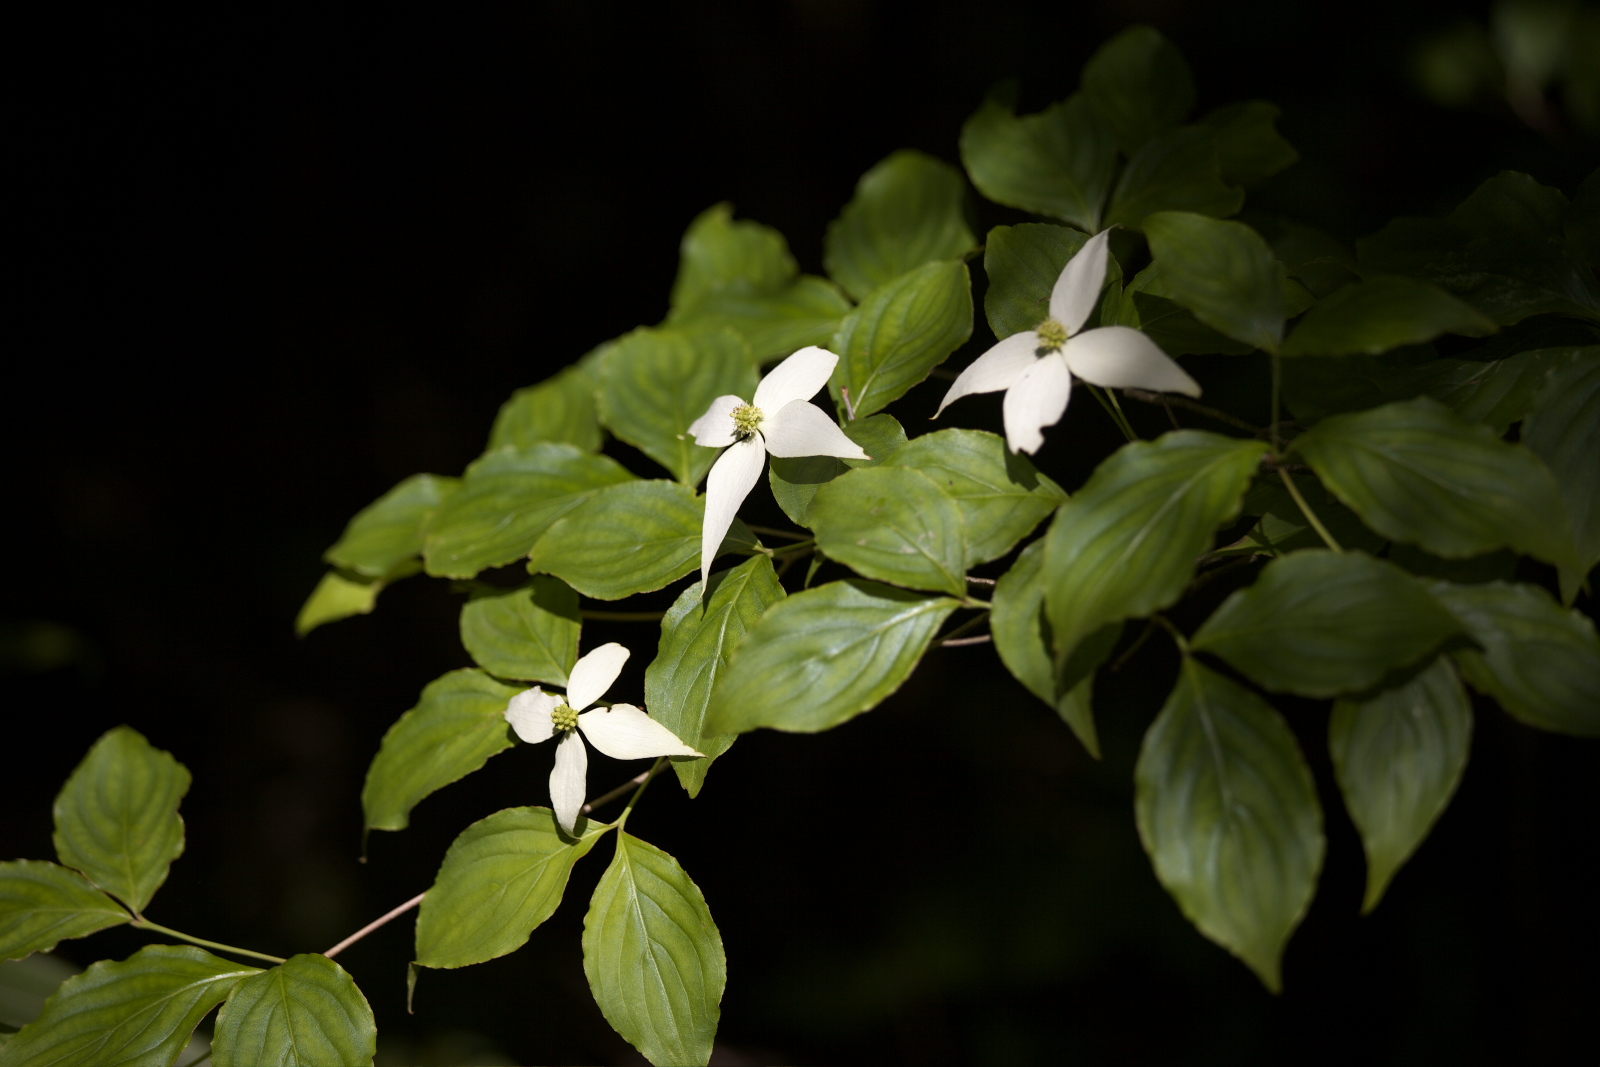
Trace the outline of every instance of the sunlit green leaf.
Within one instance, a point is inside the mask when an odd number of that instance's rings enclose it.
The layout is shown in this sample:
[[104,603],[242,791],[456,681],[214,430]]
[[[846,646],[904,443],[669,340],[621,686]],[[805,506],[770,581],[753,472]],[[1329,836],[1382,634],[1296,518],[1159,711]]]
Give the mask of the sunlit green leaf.
[[530,572],[556,575],[584,595],[609,601],[660,588],[698,568],[704,499],[687,486],[665,481],[637,481],[604,489],[556,522],[532,549],[528,566]]
[[214,1067],[301,1067],[324,1064],[357,1067],[371,1066],[376,1048],[376,1025],[370,1006],[355,982],[337,963],[318,952],[293,956],[283,964],[239,981],[219,1013],[212,1042]]
[[324,559],[331,564],[370,578],[380,579],[390,575],[400,566],[421,553],[425,526],[441,503],[457,490],[459,479],[420,474],[405,479],[351,519],[339,541],[324,553]]
[[[993,333],[1000,339],[1025,330],[1032,330],[1049,316],[1049,298],[1063,268],[1087,241],[1087,235],[1066,227],[1035,223],[993,227],[986,238],[984,266],[988,281],[984,301],[985,315]],[[1109,259],[1104,288],[1115,295],[1121,282],[1121,272],[1114,258]]]
[[787,355],[809,345],[826,346],[853,306],[836,285],[824,278],[803,274],[783,289],[773,293],[751,292],[739,287],[723,288],[700,299],[691,311],[673,317],[672,323],[683,326],[698,325],[731,327],[745,339],[755,363]]
[[970,337],[973,325],[969,275],[965,265],[957,261],[937,261],[920,266],[873,291],[842,323],[829,348],[842,357],[828,385],[836,401],[847,388],[855,418],[862,418],[878,411],[907,392]]
[[459,626],[462,643],[477,664],[490,674],[503,678],[543,682],[565,687],[569,672],[576,660],[581,623],[576,592],[557,579],[536,574],[527,586],[507,591],[478,590],[462,609]]
[[595,890],[584,924],[583,945],[584,967],[593,995],[608,1023],[654,1065],[704,1065],[709,1061],[720,1015],[720,1002],[726,983],[726,964],[721,938],[700,890],[672,856],[618,829],[616,855]]
[[825,730],[874,707],[905,681],[944,620],[959,604],[949,597],[931,597],[867,581],[850,580],[831,583],[793,595],[769,608],[739,644],[712,694],[705,730],[715,733],[739,733],[765,726],[799,733]]
[[1150,26],[1133,26],[1101,45],[1082,70],[1083,92],[1110,130],[1122,151],[1131,156],[1153,138],[1184,121],[1195,105],[1195,86],[1187,63],[1172,43]]
[[410,810],[427,795],[482,767],[490,757],[512,746],[510,729],[502,715],[509,701],[521,689],[499,683],[476,669],[451,671],[425,687],[417,705],[403,714],[387,731],[369,768],[361,797],[367,828],[399,831],[408,825]]
[[965,183],[957,169],[920,152],[905,150],[893,153],[862,176],[852,200],[828,228],[824,245],[824,263],[829,275],[857,300],[865,298],[872,290],[927,262],[958,258],[977,243],[964,218]]
[[799,271],[782,235],[775,230],[748,220],[734,221],[732,204],[718,203],[695,218],[681,241],[679,271],[671,292],[672,322],[690,313],[710,295],[729,291],[771,295],[784,289]]
[[1135,771],[1135,807],[1140,836],[1160,880],[1192,922],[1206,936],[1236,955],[1274,992],[1281,987],[1280,963],[1284,945],[1308,909],[1325,851],[1321,812],[1312,778],[1291,732],[1277,713],[1252,692],[1186,658],[1177,685],[1145,737]]
[[1563,598],[1570,603],[1581,581],[1600,559],[1600,362],[1600,346],[1588,346],[1558,360],[1532,406],[1522,429],[1522,442],[1539,456],[1553,473],[1571,525],[1577,558],[1562,571]]
[[890,466],[848,472],[820,487],[807,516],[821,551],[865,576],[903,586],[964,595],[966,550],[962,512],[954,498],[919,470]]
[[1201,123],[1212,128],[1215,134],[1222,179],[1229,184],[1253,184],[1285,169],[1298,160],[1298,153],[1277,131],[1274,125],[1281,112],[1277,106],[1263,101],[1247,101],[1218,108],[1201,117]]
[[592,368],[584,363],[566,368],[541,383],[518,390],[501,406],[492,428],[488,448],[489,452],[504,447],[524,448],[540,441],[564,442],[590,452],[601,447],[603,436],[596,412],[595,397],[596,380]]
[[1445,332],[1476,337],[1495,331],[1495,322],[1435,285],[1409,278],[1378,275],[1335,292],[1311,309],[1282,347],[1284,356],[1377,354],[1406,345],[1425,343]]
[[0,959],[20,959],[34,952],[49,952],[61,940],[78,938],[129,920],[127,913],[75,872],[46,861],[19,860],[0,864]]
[[1224,217],[1237,213],[1244,201],[1243,191],[1222,181],[1216,142],[1217,132],[1205,125],[1191,125],[1168,131],[1150,140],[1132,157],[1118,179],[1105,220],[1106,225],[1121,225],[1142,229],[1150,215],[1161,212],[1195,213],[1200,216]]
[[527,807],[505,809],[469,825],[453,842],[420,906],[416,928],[416,963],[429,968],[454,968],[484,962],[513,952],[526,943],[532,931],[552,915],[560,903],[572,868],[611,827],[579,818],[576,840],[562,832],[549,808]]
[[327,571],[302,606],[296,617],[295,628],[296,634],[303,637],[321,625],[357,615],[370,613],[374,609],[377,596],[387,583],[382,580],[358,576],[353,577],[335,570]]
[[826,456],[784,458],[772,457],[769,462],[768,479],[776,501],[787,516],[798,525],[809,525],[808,512],[818,488],[847,470],[880,465],[906,443],[906,434],[901,424],[886,412],[848,422],[842,429],[846,436],[857,442],[872,458],[868,460],[849,460]]
[[1362,912],[1369,912],[1376,906],[1394,875],[1425,838],[1449,802],[1465,768],[1472,731],[1471,705],[1450,661],[1442,657],[1408,682],[1365,701],[1342,700],[1335,703],[1329,727],[1329,747],[1337,778],[1348,809],[1362,837],[1369,872]]
[[1198,319],[1229,337],[1267,351],[1276,351],[1281,340],[1286,310],[1278,266],[1269,247],[1257,233],[1242,223],[1216,220],[1201,215],[1175,211],[1158,213],[1145,220],[1144,228],[1155,260],[1160,264],[1164,294],[1195,313]]
[[1088,233],[1099,232],[1101,212],[1111,183],[1115,154],[1115,139],[1102,118],[1093,111],[1085,95],[1080,93],[1035,115],[1017,117],[1011,108],[990,99],[963,125],[960,140],[961,157],[973,184],[990,200],[1064,221]]

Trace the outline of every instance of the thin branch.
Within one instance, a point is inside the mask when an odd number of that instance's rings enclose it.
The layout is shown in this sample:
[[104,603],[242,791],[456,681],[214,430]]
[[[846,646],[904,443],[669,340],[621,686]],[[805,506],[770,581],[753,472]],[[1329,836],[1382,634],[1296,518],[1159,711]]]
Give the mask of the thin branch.
[[627,612],[581,609],[580,614],[581,618],[599,621],[638,622],[658,622],[665,616],[665,611],[647,611]]
[[354,933],[323,953],[324,956],[331,958],[348,947],[421,903],[425,894],[418,895],[393,909],[381,917]]
[[984,634],[970,637],[949,639],[944,639],[937,642],[941,647],[960,647],[992,642],[992,635]]
[[973,584],[992,586],[996,585],[996,580],[992,579],[968,575],[966,581]]
[[1290,494],[1303,514],[1327,546],[1335,553],[1342,553],[1343,549],[1323,524],[1300,492],[1287,469],[1279,466],[1278,472]]
[[137,928],[153,930],[203,947],[280,964],[287,962],[284,958],[258,952],[200,938],[160,925],[144,918],[130,920],[130,925]]
[[1113,673],[1119,672],[1122,668],[1147,641],[1157,628],[1157,624],[1152,620],[1146,620],[1146,625],[1137,638],[1109,665],[1108,670]]
[[841,397],[844,404],[849,421],[854,422],[856,417],[854,406],[849,394],[849,388],[841,385],[840,390]]
[[1167,397],[1163,394],[1161,397],[1162,405],[1174,430],[1178,430],[1182,428],[1177,418]]
[[942,638],[935,640],[934,645],[949,645],[953,639],[958,639],[984,622],[988,616],[986,611],[977,615],[958,626],[952,630]]
[[1182,396],[1173,396],[1131,388],[1122,390],[1124,396],[1150,404],[1159,404],[1180,407],[1257,436],[1264,436],[1268,433],[1264,428],[1258,427],[1221,410],[1200,404]]
[[811,540],[811,535],[751,524],[745,526],[754,533],[800,541]]
[[656,764],[646,771],[637,775],[596,799],[584,805],[580,810],[580,814],[587,815],[593,810],[618,798],[633,788],[642,785],[658,772],[661,764]]

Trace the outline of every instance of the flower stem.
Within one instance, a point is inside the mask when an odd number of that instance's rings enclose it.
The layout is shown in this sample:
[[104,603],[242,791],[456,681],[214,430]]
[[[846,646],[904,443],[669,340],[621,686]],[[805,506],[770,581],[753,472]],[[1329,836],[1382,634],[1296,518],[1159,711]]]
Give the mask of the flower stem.
[[425,894],[419,894],[344,939],[331,948],[322,953],[325,957],[331,958],[349,946],[411,909],[420,905]]
[[1278,466],[1277,471],[1302,513],[1327,546],[1336,553],[1342,553],[1343,549],[1323,524],[1304,498],[1287,470]]
[[1105,391],[1108,399],[1114,409],[1125,434],[1129,435],[1130,439],[1135,440],[1139,439],[1121,406],[1114,389],[1107,388]]
[[619,830],[623,827],[632,810],[656,773],[669,762],[666,757],[660,757],[646,774],[623,811],[614,824]]
[[1129,442],[1134,441],[1138,439],[1120,415],[1120,411],[1112,407],[1105,394],[1099,387],[1090,384],[1086,386]]
[[794,553],[808,553],[815,550],[815,541],[811,537],[801,541],[771,550],[771,554],[775,559]]
[[1198,403],[1182,396],[1174,396],[1137,389],[1124,389],[1123,394],[1132,399],[1151,404],[1158,404],[1169,407],[1179,407],[1256,436],[1263,436],[1267,434],[1266,430],[1219,409]]
[[645,611],[627,612],[581,609],[580,614],[581,618],[599,621],[638,622],[659,622],[664,616],[666,611]]
[[1187,657],[1189,653],[1188,641],[1184,634],[1169,620],[1159,614],[1155,614],[1150,617],[1151,621],[1168,631],[1174,640],[1181,654]]
[[191,943],[203,947],[280,964],[286,962],[284,958],[257,952],[192,936],[142,918],[130,920],[130,925],[138,928],[156,931]]
[[751,524],[745,524],[753,533],[772,536],[798,541],[811,540],[808,534],[792,532],[770,527]]

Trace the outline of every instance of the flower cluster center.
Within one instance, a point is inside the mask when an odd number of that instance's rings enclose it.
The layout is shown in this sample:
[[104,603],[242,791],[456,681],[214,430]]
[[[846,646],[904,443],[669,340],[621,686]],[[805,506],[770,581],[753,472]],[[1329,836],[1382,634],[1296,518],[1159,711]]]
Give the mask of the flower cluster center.
[[563,703],[551,711],[551,719],[553,730],[557,733],[564,733],[575,728],[578,721],[578,712]]
[[1046,351],[1058,351],[1064,347],[1067,342],[1069,335],[1067,329],[1059,322],[1051,318],[1044,321],[1037,326],[1035,331],[1039,339],[1039,347]]
[[734,409],[731,414],[735,427],[735,434],[741,440],[747,438],[756,432],[765,417],[760,409],[748,404],[744,404]]

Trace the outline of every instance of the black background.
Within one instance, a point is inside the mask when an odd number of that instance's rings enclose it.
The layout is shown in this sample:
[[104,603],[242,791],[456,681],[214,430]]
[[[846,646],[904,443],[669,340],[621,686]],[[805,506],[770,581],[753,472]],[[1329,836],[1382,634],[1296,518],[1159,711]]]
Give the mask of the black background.
[[[1453,113],[1424,102],[1405,79],[1405,54],[1420,36],[1483,9],[1443,4],[789,2],[626,5],[600,0],[356,13],[282,8],[60,16],[15,39],[31,72],[13,97],[13,333],[5,378],[5,632],[45,619],[72,627],[80,642],[69,666],[5,676],[0,857],[51,857],[49,799],[95,736],[128,722],[192,768],[188,849],[149,914],[156,922],[278,954],[318,950],[425,887],[454,833],[493,809],[546,801],[547,750],[520,747],[421,804],[407,832],[374,835],[370,864],[359,865],[361,777],[383,731],[438,673],[464,664],[448,585],[415,578],[384,592],[378,612],[295,639],[290,624],[347,517],[399,479],[420,469],[454,475],[480,451],[498,403],[610,337],[663,316],[682,227],[718,199],[785,232],[804,269],[820,272],[821,234],[863,170],[899,146],[954,159],[958,126],[997,80],[1020,77],[1024,111],[1067,95],[1092,49],[1122,26],[1147,20],[1174,38],[1194,66],[1202,108],[1256,96],[1278,101],[1303,162],[1251,194],[1249,207],[1284,212],[1353,240],[1397,214],[1441,212],[1499,168],[1523,169],[1570,192],[1595,160],[1592,146],[1554,146],[1497,109]],[[1357,919],[1364,870],[1355,834],[1328,784],[1324,708],[1284,705],[1323,786],[1330,848],[1316,903],[1287,950],[1284,995],[1271,997],[1239,963],[1192,931],[1154,880],[1132,828],[1130,766],[1176,667],[1169,647],[1154,641],[1100,689],[1106,760],[1097,765],[983,647],[933,652],[897,697],[823,736],[751,735],[718,764],[692,803],[668,780],[654,786],[628,828],[678,856],[707,895],[730,954],[718,1060],[727,1063],[1547,1063],[1593,1061],[1597,923],[1584,855],[1595,851],[1597,746],[1538,734],[1485,709],[1460,795],[1373,917]],[[637,1062],[592,1005],[577,948],[583,905],[610,848],[577,870],[564,907],[518,954],[476,968],[423,974],[413,1016],[403,1003],[410,920],[379,932],[341,956],[377,1010],[383,1063]],[[1040,458],[1069,489],[1117,438],[1093,405],[1075,406]],[[583,644],[622,639],[637,652],[615,695],[637,694],[654,628],[590,624]],[[77,963],[130,953],[149,938],[120,929],[60,949]],[[589,776],[595,793],[639,769],[595,757]],[[895,412],[910,425],[932,410],[939,388],[915,391]],[[973,400],[960,422],[985,426],[999,407]],[[983,226],[1015,217],[984,205]]]

